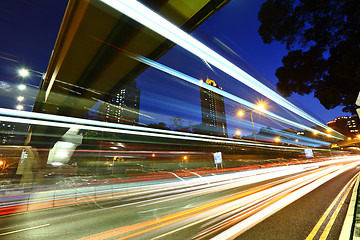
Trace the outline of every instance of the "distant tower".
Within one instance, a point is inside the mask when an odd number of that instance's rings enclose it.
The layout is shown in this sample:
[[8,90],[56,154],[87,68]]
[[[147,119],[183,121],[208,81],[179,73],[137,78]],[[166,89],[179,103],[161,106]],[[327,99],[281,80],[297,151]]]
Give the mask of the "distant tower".
[[124,88],[119,90],[116,94],[109,97],[100,103],[100,114],[103,121],[109,122],[113,122],[129,124],[136,125],[139,123],[139,118],[140,96],[140,89],[136,88],[136,81],[132,81],[131,83]]
[[[226,137],[228,136],[227,132],[227,128],[225,111],[224,98],[220,95],[202,87],[200,87],[201,108],[202,112],[202,124],[205,129],[203,130],[207,133],[214,135]],[[221,87],[216,84],[212,79],[207,78],[205,83],[217,88],[222,89]]]

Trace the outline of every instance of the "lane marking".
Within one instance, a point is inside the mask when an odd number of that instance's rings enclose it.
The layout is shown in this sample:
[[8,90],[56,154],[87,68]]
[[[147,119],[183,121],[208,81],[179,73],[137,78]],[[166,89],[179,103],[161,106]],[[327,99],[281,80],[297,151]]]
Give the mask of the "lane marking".
[[319,220],[315,226],[307,237],[306,240],[312,240],[315,236],[323,224],[327,217],[330,213],[333,208],[347,188],[351,181],[352,181],[359,175],[357,174],[348,182],[336,197]]
[[45,224],[43,225],[32,227],[27,228],[13,231],[4,233],[1,233],[0,236],[8,235],[11,234],[15,233],[22,232],[29,230],[31,230],[47,226],[51,225],[49,224]]
[[351,184],[348,188],[346,192],[339,203],[337,207],[333,213],[321,236],[320,235],[320,240],[325,240],[327,237],[334,223],[337,216],[340,211],[340,210],[344,203],[351,189],[354,185],[355,183],[355,179],[353,179]]
[[346,240],[344,239],[348,240],[350,239],[353,231],[352,230],[352,226],[355,214],[355,208],[357,204],[356,205],[358,191],[360,178],[359,176],[356,180],[356,183],[354,187],[353,187],[351,199],[348,207],[345,219],[343,223],[343,224],[339,238],[339,239]]

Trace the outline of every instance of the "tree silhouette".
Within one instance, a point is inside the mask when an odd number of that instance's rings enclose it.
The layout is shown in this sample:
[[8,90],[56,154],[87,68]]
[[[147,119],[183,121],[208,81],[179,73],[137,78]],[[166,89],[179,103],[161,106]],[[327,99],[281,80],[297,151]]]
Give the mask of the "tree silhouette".
[[262,5],[257,17],[261,23],[258,32],[264,43],[280,42],[285,45],[289,52],[282,60],[283,66],[277,69],[276,76],[278,78],[277,89],[283,96],[288,97],[295,92],[302,95],[314,92],[314,96],[319,99],[321,104],[328,110],[343,105],[343,111],[355,113],[355,101],[360,88],[360,1],[356,0],[341,1],[337,0],[268,0]]

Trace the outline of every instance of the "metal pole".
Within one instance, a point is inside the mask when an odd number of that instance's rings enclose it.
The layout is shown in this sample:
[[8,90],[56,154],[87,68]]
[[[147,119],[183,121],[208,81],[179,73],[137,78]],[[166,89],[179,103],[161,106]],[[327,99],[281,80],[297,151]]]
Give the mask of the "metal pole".
[[256,142],[256,137],[254,125],[252,113],[252,110],[250,110],[251,119],[253,128],[254,138]]
[[114,175],[114,163],[115,157],[113,157],[112,170],[112,175]]

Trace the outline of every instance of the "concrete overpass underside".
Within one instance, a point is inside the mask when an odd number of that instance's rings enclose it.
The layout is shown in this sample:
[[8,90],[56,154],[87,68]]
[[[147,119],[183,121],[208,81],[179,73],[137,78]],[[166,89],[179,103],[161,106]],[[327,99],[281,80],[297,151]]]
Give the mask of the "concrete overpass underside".
[[[98,0],[70,0],[68,4],[46,73],[40,85],[33,110],[36,112],[76,117],[83,117],[99,100],[105,98],[135,79],[148,67],[131,58],[125,52],[141,55],[153,60],[157,60],[175,45],[171,42]],[[190,33],[231,0],[142,0],[141,2],[149,7],[187,32]],[[33,125],[31,129],[32,135],[30,145],[44,147],[53,145],[57,139],[63,135],[67,130]],[[47,140],[43,140],[47,135]]]

